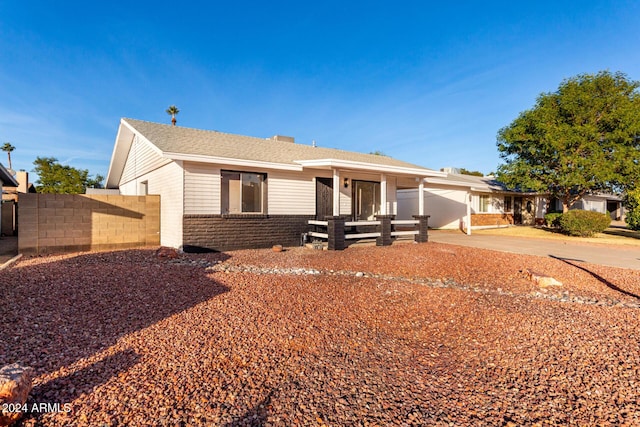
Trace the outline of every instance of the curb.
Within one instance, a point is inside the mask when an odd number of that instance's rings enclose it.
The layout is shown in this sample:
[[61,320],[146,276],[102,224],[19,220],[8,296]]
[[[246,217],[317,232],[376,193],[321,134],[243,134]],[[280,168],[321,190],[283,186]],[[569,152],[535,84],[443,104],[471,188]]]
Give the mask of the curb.
[[5,269],[18,260],[22,257],[22,254],[19,254],[17,255],[4,263],[5,264],[0,265],[0,271]]

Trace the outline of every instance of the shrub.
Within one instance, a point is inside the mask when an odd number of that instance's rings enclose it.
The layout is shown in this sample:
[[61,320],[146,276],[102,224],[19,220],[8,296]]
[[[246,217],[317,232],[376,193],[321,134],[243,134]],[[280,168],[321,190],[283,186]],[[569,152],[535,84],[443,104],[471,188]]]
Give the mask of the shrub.
[[624,203],[626,210],[625,221],[631,230],[640,230],[640,189],[636,189],[628,192],[625,197]]
[[547,226],[557,228],[560,226],[559,221],[560,217],[562,216],[562,212],[550,212],[544,215],[545,222]]
[[573,236],[588,237],[593,236],[594,234],[603,232],[611,224],[611,219],[609,215],[591,211],[579,210],[571,210],[561,215],[559,219],[559,223],[561,230],[565,233]]

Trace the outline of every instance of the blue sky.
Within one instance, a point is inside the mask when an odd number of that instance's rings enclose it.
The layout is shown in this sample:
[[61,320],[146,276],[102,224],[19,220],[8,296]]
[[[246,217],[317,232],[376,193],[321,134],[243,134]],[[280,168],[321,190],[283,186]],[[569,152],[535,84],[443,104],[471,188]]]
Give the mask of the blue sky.
[[[393,157],[434,169],[451,166],[490,173],[500,162],[496,147],[496,132],[533,105],[538,94],[555,90],[564,78],[600,70],[621,71],[634,80],[640,80],[640,1],[437,2],[421,1],[272,1],[198,2],[138,1],[134,2],[0,1],[0,143],[10,142],[17,148],[12,154],[13,168],[31,171],[36,156],[56,157],[65,164],[106,175],[120,117],[171,123],[165,111],[171,103],[179,107],[178,125],[262,137],[278,134],[295,136],[296,142],[363,152],[380,151]],[[0,152],[0,162],[7,166],[6,154]]]

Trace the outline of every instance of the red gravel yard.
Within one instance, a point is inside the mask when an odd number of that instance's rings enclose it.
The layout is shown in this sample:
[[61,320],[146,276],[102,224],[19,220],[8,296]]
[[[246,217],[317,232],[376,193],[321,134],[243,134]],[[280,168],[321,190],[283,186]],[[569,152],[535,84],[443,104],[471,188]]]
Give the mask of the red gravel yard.
[[[314,426],[456,425],[640,425],[640,271],[603,267],[569,261],[431,243],[373,247],[353,247],[338,253],[297,248],[278,253],[266,249],[160,258],[151,249],[24,259],[0,273],[0,366],[18,362],[34,368],[36,379],[27,407],[46,403],[47,410],[27,412],[20,426],[134,426],[297,425]],[[526,269],[550,275],[564,284],[560,287],[541,288],[527,278]]]

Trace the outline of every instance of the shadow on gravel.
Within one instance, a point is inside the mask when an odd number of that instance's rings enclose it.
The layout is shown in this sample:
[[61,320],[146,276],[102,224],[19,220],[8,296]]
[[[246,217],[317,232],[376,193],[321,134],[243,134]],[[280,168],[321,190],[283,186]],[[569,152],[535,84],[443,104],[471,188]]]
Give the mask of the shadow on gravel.
[[[193,264],[186,258],[174,260],[159,259],[153,250],[128,250],[111,252],[84,254],[29,266],[19,263],[4,271],[0,275],[0,366],[17,362],[34,368],[36,376],[54,372],[63,367],[68,367],[79,360],[93,355],[115,344],[121,337],[149,326],[228,291],[227,287],[209,278],[203,264]],[[108,364],[111,368],[84,376],[72,375],[70,379],[90,380],[70,386],[78,390],[104,382],[121,368],[118,364],[111,366],[110,359],[122,363],[122,369],[135,362],[134,355],[123,353],[97,364]],[[37,395],[44,396],[55,390],[64,391],[64,387],[57,387],[61,380],[38,387]],[[230,257],[221,253],[214,258],[221,261]],[[56,394],[57,400],[65,394]]]
[[579,260],[564,258],[552,255],[549,255],[550,257],[561,261],[576,268],[586,272],[599,281],[611,289],[615,291],[619,292],[623,294],[640,300],[640,296],[625,290],[612,283],[598,274],[593,272],[582,266],[576,264],[576,262],[584,262]]
[[225,424],[225,427],[250,426],[261,426],[266,425],[269,413],[268,410],[274,391],[271,390],[264,399],[257,404],[240,417],[232,422]]
[[[27,408],[32,408],[34,404],[38,407],[43,404],[48,404],[59,411],[74,411],[71,402],[79,397],[84,393],[89,394],[96,387],[105,383],[111,378],[126,371],[137,363],[140,357],[133,349],[125,349],[96,362],[82,369],[64,376],[59,377],[45,383],[35,386],[31,392],[27,404]],[[27,414],[23,422],[29,419],[37,419],[45,413],[32,412]]]

